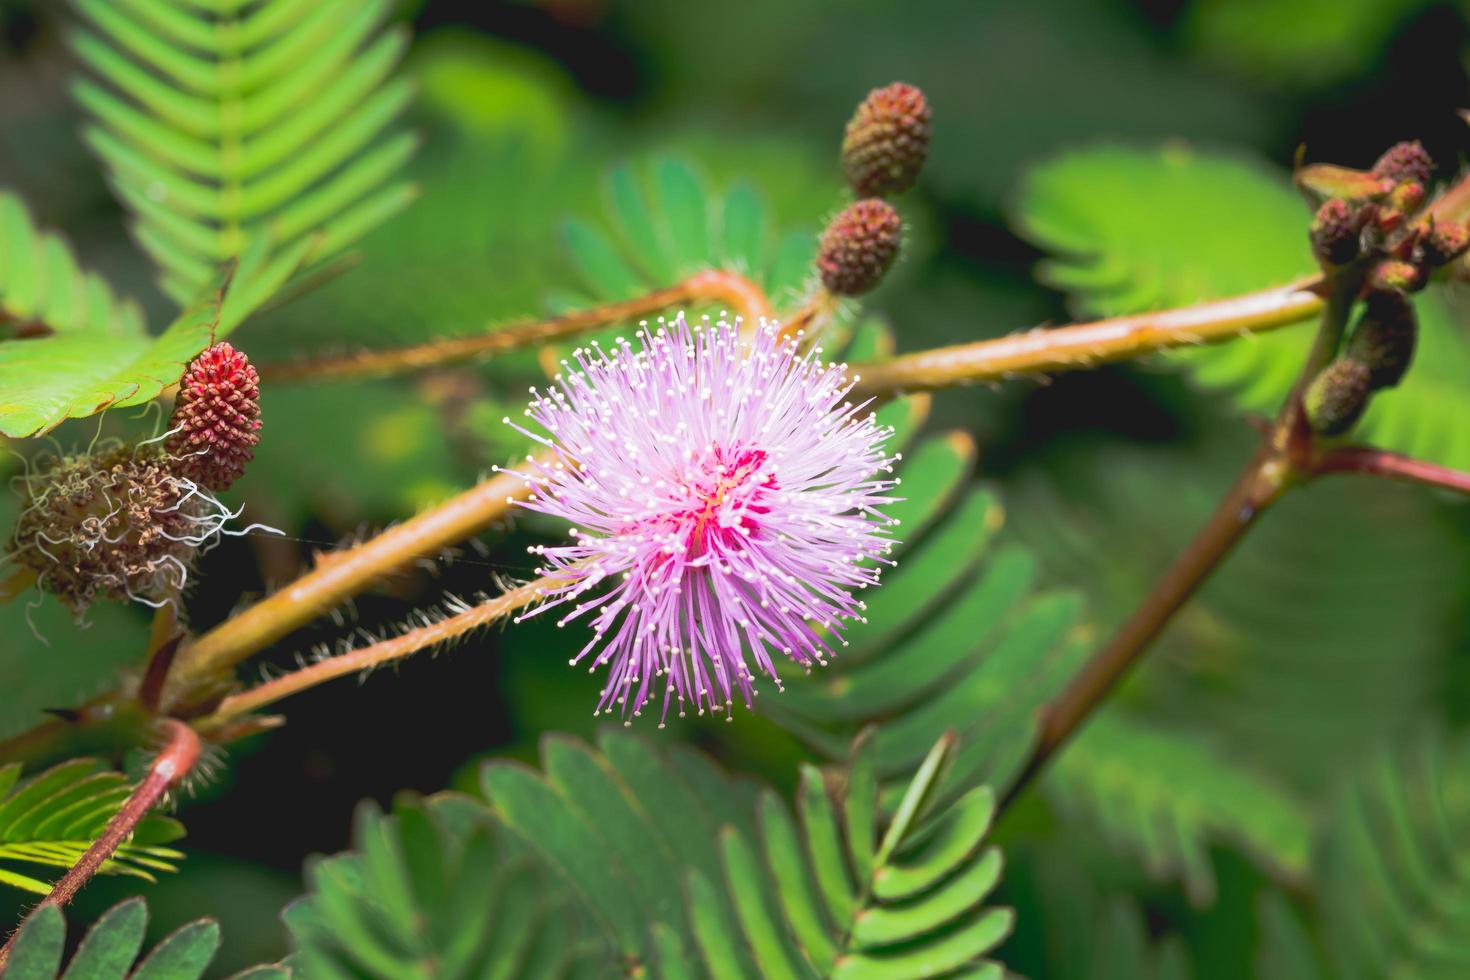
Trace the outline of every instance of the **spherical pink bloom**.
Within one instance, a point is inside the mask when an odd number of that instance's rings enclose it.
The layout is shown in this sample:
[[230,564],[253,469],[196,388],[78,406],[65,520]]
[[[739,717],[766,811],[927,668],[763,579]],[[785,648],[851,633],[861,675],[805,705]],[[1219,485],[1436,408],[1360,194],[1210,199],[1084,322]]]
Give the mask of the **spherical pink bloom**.
[[546,607],[569,606],[559,626],[587,614],[594,636],[571,662],[593,657],[591,668],[610,668],[598,709],[636,715],[662,687],[664,719],[672,700],[718,711],[731,705],[737,691],[748,707],[755,692],[753,667],[778,681],[773,652],[806,666],[825,663],[847,620],[861,620],[864,606],[852,593],[875,583],[893,543],[881,506],[893,502],[892,457],[883,448],[893,429],[879,425],[866,405],[845,401],[852,384],[842,365],[822,364],[819,348],[802,354],[797,339],[783,339],[773,323],[742,334],[738,322],[690,327],[681,314],[672,324],[639,330],[633,343],[619,337],[614,349],[580,349],[547,393],[537,391],[526,413],[546,435],[515,427],[550,448],[521,474],[535,490],[524,506],[572,522],[571,545],[531,549],[546,559]]

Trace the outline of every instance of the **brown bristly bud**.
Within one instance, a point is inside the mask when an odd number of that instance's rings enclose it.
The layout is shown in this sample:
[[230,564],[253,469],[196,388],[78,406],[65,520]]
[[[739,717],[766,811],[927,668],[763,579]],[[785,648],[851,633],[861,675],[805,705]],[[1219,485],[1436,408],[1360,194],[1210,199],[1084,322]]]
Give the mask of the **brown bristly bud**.
[[1470,229],[1459,223],[1441,221],[1435,223],[1420,239],[1421,254],[1424,262],[1429,268],[1435,268],[1445,265],[1464,254],[1470,247]]
[[1387,260],[1376,263],[1367,276],[1367,286],[1371,292],[1414,292],[1423,285],[1423,277],[1419,268],[1411,262]]
[[97,599],[138,599],[156,604],[176,596],[201,545],[219,525],[211,523],[211,502],[195,493],[191,484],[173,473],[166,452],[118,447],[91,455],[63,456],[24,480],[27,498],[8,546],[18,562],[36,572],[38,584],[80,615]]
[[206,349],[191,363],[182,378],[169,429],[176,430],[165,445],[177,459],[176,471],[200,485],[215,491],[227,489],[243,472],[244,467],[253,457],[253,448],[260,440],[259,376],[244,354],[225,341]]
[[1418,140],[1397,143],[1384,152],[1370,171],[1373,176],[1390,180],[1396,184],[1411,181],[1424,185],[1428,184],[1434,168],[1432,159]]
[[902,82],[895,82],[883,88],[873,90],[859,106],[846,128],[841,155],[842,166],[855,193],[863,197],[888,196],[901,193],[913,185],[928,153],[931,134],[931,109],[922,91],[916,87]]
[[823,285],[833,294],[848,296],[864,294],[877,285],[892,264],[898,252],[902,235],[902,222],[896,210],[883,200],[874,198],[855,202],[834,217],[821,238],[816,263]]
[[1344,358],[1335,361],[1322,370],[1308,386],[1303,396],[1303,404],[1309,423],[1314,431],[1322,435],[1333,436],[1344,434],[1359,420],[1367,406],[1370,393],[1369,370],[1357,362]]
[[1349,338],[1342,356],[1364,366],[1369,373],[1369,385],[1374,390],[1395,386],[1403,378],[1411,362],[1416,344],[1417,324],[1414,307],[1407,297],[1396,291],[1369,293],[1364,309]]
[[1314,255],[1325,270],[1347,265],[1357,259],[1361,250],[1361,234],[1367,215],[1365,207],[1354,207],[1341,198],[1334,198],[1324,203],[1318,210],[1313,220],[1310,231],[1310,239]]

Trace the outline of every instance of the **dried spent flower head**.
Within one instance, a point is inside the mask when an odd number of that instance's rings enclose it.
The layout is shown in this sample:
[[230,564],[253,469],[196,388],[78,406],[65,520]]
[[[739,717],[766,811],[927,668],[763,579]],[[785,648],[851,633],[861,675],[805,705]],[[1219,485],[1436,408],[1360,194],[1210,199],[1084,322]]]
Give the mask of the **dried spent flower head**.
[[821,237],[816,263],[823,285],[832,293],[845,296],[855,296],[868,292],[879,283],[897,256],[902,237],[902,222],[896,210],[884,200],[873,198],[855,202],[834,217]]
[[1375,390],[1397,385],[1405,374],[1411,362],[1416,344],[1417,322],[1413,305],[1401,292],[1371,292],[1367,298],[1364,309],[1345,347],[1344,356],[1362,365],[1368,370],[1370,387]]
[[847,125],[842,146],[841,161],[850,185],[862,197],[885,196],[901,193],[913,185],[927,156],[931,135],[931,109],[922,91],[916,87],[902,82],[895,82],[883,88],[873,90],[860,105]]
[[782,339],[773,323],[742,336],[738,322],[690,327],[681,314],[673,323],[639,330],[634,343],[620,338],[613,349],[584,348],[545,394],[535,389],[527,413],[548,435],[515,428],[550,448],[545,461],[529,458],[524,477],[535,492],[522,506],[571,521],[571,545],[531,549],[545,558],[552,583],[539,610],[569,605],[558,626],[589,614],[593,637],[572,661],[610,670],[597,709],[637,716],[650,699],[663,694],[661,726],[672,702],[718,711],[731,706],[737,694],[750,707],[756,670],[778,680],[773,653],[805,666],[826,663],[846,621],[862,620],[864,605],[852,592],[876,584],[891,547],[890,520],[881,513],[898,481],[889,475],[898,457],[883,450],[892,428],[881,426],[864,406],[845,403],[852,383],[839,365],[821,363],[819,349],[799,354],[797,339]]
[[155,607],[176,597],[185,584],[197,554],[215,541],[225,522],[235,515],[173,469],[171,456],[156,449],[121,446],[98,452],[56,458],[21,480],[27,498],[7,548],[18,563],[35,571],[40,587],[58,596],[79,616],[98,598],[136,600]]
[[1308,420],[1313,430],[1320,434],[1330,436],[1342,435],[1353,427],[1366,409],[1371,391],[1370,372],[1366,366],[1350,358],[1340,358],[1327,366],[1315,377],[1303,394],[1303,401]]
[[253,448],[259,441],[260,415],[258,374],[245,355],[224,341],[207,348],[191,363],[182,378],[169,429],[175,430],[165,445],[178,458],[177,467],[180,474],[211,490],[223,491],[243,474],[244,467],[253,457]]
[[1434,166],[1432,159],[1418,140],[1397,143],[1382,154],[1372,168],[1370,173],[1375,177],[1386,178],[1396,182],[1415,181],[1422,185],[1428,185]]

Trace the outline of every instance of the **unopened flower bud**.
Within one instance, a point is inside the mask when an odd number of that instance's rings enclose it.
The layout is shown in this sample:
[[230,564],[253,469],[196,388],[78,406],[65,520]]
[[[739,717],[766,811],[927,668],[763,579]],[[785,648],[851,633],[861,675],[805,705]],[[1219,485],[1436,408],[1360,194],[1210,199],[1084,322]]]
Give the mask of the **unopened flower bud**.
[[192,362],[182,378],[169,429],[176,430],[167,443],[168,450],[177,457],[176,472],[200,485],[215,491],[224,490],[242,475],[244,467],[253,457],[253,448],[259,441],[260,416],[258,374],[244,354],[223,341],[205,350]]
[[1410,180],[1400,183],[1388,194],[1385,200],[1384,209],[1406,215],[1416,212],[1422,205],[1426,196],[1425,186],[1422,182]]
[[1351,429],[1366,409],[1370,393],[1369,370],[1355,361],[1344,358],[1335,361],[1320,372],[1304,392],[1303,401],[1308,421],[1315,432],[1329,436],[1341,435]]
[[1396,184],[1408,181],[1413,181],[1427,186],[1434,167],[1432,160],[1420,142],[1416,140],[1397,143],[1387,150],[1374,165],[1371,172],[1374,176],[1391,180]]
[[1447,264],[1465,253],[1470,247],[1470,229],[1458,223],[1441,221],[1435,223],[1420,240],[1421,253],[1424,261],[1429,267],[1434,268]]
[[1411,292],[1416,290],[1422,285],[1423,279],[1418,267],[1408,262],[1392,260],[1378,262],[1370,271],[1366,282],[1371,292]]
[[1355,208],[1342,199],[1334,198],[1323,204],[1316,213],[1310,231],[1310,239],[1314,255],[1324,268],[1340,267],[1349,264],[1359,256],[1361,245],[1360,238],[1366,214],[1362,208]]
[[842,146],[842,164],[850,185],[862,197],[885,196],[901,193],[913,185],[927,155],[931,134],[931,110],[921,89],[904,83],[896,82],[886,87],[873,90],[861,104],[847,126]]
[[822,236],[817,257],[817,266],[824,286],[834,294],[850,296],[861,295],[876,286],[893,262],[898,252],[902,233],[901,219],[893,207],[880,199],[867,199],[852,204],[834,218]]
[[1416,342],[1416,317],[1413,305],[1401,292],[1370,292],[1363,312],[1354,328],[1344,351],[1344,357],[1367,368],[1369,384],[1373,390],[1394,386],[1402,379],[1411,362]]

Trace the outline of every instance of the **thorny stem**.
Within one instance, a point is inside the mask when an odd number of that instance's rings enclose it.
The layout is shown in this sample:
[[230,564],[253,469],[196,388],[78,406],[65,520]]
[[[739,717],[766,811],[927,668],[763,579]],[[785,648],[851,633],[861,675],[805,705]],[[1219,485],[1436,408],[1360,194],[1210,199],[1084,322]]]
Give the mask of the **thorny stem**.
[[755,283],[735,273],[709,269],[677,284],[639,297],[549,319],[510,325],[472,336],[451,338],[409,347],[314,358],[262,366],[259,373],[265,381],[337,379],[402,373],[446,366],[564,339],[594,328],[647,315],[685,303],[702,302],[725,302],[753,321],[772,317],[772,309],[764,293]]
[[[170,719],[161,723],[168,739],[143,779],[133,790],[119,811],[108,823],[102,834],[56,884],[35,909],[66,905],[110,858],[166,793],[188,775],[197,763],[201,753],[201,742],[197,733],[185,723]],[[3,973],[19,928],[0,949],[0,973]]]
[[1254,293],[1186,307],[1050,329],[1038,329],[994,339],[919,352],[852,366],[860,377],[853,390],[855,398],[908,391],[933,390],[1008,379],[1024,375],[1088,368],[1104,363],[1136,357],[1164,349],[1222,342],[1249,333],[1279,328],[1310,318],[1323,308],[1324,281],[1318,276]]
[[227,673],[235,665],[414,560],[465,540],[504,516],[514,500],[525,497],[530,489],[519,477],[502,473],[447,501],[346,550],[321,556],[316,568],[278,592],[256,603],[205,633],[180,652],[167,681],[161,703],[165,712],[187,706],[189,698]]
[[472,631],[494,623],[534,602],[548,583],[546,579],[539,579],[513,589],[443,620],[359,649],[323,660],[224,699],[213,713],[195,722],[196,727],[205,731],[217,730],[237,718],[335,678],[368,670],[458,638]]
[[1317,458],[1310,471],[1315,475],[1326,475],[1348,473],[1366,474],[1403,482],[1407,482],[1463,494],[1470,495],[1470,473],[1452,469],[1392,452],[1369,447],[1345,447],[1326,452]]

